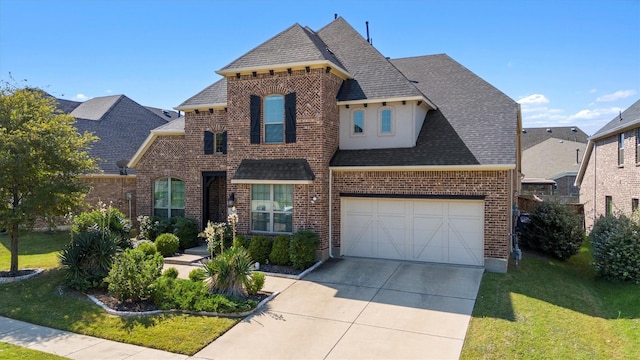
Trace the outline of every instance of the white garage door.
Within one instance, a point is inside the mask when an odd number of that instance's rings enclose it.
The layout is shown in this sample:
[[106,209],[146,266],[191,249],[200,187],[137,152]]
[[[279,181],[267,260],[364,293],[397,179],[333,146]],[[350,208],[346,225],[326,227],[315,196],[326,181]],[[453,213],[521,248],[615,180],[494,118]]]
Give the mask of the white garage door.
[[484,254],[484,202],[480,200],[438,200],[416,199],[360,198],[341,198],[341,255],[458,264],[483,266]]

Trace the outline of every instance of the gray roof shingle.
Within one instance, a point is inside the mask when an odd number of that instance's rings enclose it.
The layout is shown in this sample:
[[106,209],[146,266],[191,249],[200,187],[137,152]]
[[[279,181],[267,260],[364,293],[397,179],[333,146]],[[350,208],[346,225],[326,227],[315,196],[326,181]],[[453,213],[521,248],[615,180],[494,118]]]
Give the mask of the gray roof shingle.
[[621,116],[619,115],[614,118],[592,136],[592,138],[599,138],[599,137],[614,133],[618,130],[637,124],[640,124],[640,100],[638,100],[628,108],[621,113]]
[[58,99],[56,98],[57,103],[58,101],[57,108],[60,110],[64,113],[70,113],[76,108],[83,103],[81,102],[63,99]]
[[93,98],[82,103],[72,111],[70,114],[76,118],[88,120],[100,120],[114,105],[123,95],[112,95],[114,96],[109,96]]
[[152,112],[161,118],[166,121],[171,121],[179,117],[179,116],[178,112],[172,110],[168,110],[152,107],[150,107],[146,106],[145,108]]
[[410,82],[405,77],[399,70],[375,48],[371,45],[341,17],[335,20],[316,33],[333,52],[354,78],[344,81],[337,97],[338,101],[342,101],[399,97],[424,96],[424,94]]
[[226,98],[227,96],[227,82],[226,78],[222,78],[185,101],[177,107],[179,109],[184,107],[188,107],[202,105],[222,104],[227,102]]
[[547,140],[553,138],[587,144],[587,134],[577,127],[546,127],[544,128],[524,128],[522,132],[521,139],[522,149],[523,151]]
[[314,180],[315,176],[306,159],[270,159],[258,160],[244,159],[234,174],[233,180]]
[[[442,54],[390,60],[410,80],[417,81],[416,85],[438,108],[445,119],[480,165],[516,164],[518,120],[517,121],[518,104],[499,90],[446,55]],[[432,156],[442,156],[447,155],[442,151],[438,151]],[[437,141],[434,137],[428,141]],[[430,126],[426,121],[423,126]]]
[[185,127],[185,117],[184,115],[154,129],[152,130],[159,131],[184,131]]
[[221,69],[220,72],[230,71],[236,69],[245,69],[269,66],[272,65],[279,65],[327,60],[334,63],[339,66],[343,66],[332,53],[327,50],[327,46],[320,40],[314,32],[307,28],[304,28],[297,23],[248,52]]

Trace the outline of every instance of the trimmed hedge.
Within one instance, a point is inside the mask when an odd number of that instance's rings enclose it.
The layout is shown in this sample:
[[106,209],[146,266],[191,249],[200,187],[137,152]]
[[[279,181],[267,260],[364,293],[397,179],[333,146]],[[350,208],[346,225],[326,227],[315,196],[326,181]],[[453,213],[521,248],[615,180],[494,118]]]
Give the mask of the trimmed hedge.
[[250,241],[248,250],[251,257],[254,262],[258,262],[262,264],[266,263],[272,250],[273,242],[271,238],[261,235],[257,235],[252,237]]
[[283,266],[290,265],[291,261],[290,260],[289,250],[290,246],[290,236],[282,234],[275,237],[272,248],[269,258],[270,262],[275,265],[279,265]]
[[158,252],[164,257],[169,257],[174,255],[178,251],[179,247],[179,241],[178,237],[173,234],[169,233],[165,233],[158,236],[155,242]]
[[602,216],[596,221],[590,234],[589,239],[593,247],[593,263],[595,271],[597,275],[604,278],[625,281],[631,281],[640,284],[640,224],[636,223],[630,218],[624,215],[616,216]]
[[291,239],[290,246],[290,257],[292,265],[296,268],[301,269],[305,269],[313,264],[315,261],[316,250],[319,242],[319,238],[317,234],[310,230],[301,230],[294,234]]
[[193,219],[184,217],[176,217],[175,220],[175,224],[173,224],[173,234],[177,236],[179,240],[179,249],[182,250],[194,247],[198,244],[198,237],[199,231],[197,222]]

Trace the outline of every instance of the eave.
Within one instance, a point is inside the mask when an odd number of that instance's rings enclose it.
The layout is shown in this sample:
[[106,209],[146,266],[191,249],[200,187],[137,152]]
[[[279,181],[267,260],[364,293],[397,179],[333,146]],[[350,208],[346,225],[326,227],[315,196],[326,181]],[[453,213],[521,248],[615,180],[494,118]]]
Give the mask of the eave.
[[265,73],[271,70],[280,72],[290,70],[302,70],[307,67],[312,68],[330,68],[329,71],[335,74],[343,80],[349,79],[353,78],[346,70],[332,62],[327,60],[318,60],[316,61],[302,62],[283,64],[268,65],[252,67],[223,69],[216,71],[217,74],[224,76],[234,76],[237,74],[244,75],[248,75],[254,72],[259,73]]

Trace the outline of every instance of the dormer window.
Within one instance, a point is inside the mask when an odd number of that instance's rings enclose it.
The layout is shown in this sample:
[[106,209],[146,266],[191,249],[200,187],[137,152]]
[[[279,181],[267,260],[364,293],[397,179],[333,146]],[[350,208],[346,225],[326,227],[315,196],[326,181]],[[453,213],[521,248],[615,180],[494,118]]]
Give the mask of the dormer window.
[[384,108],[380,110],[379,135],[392,135],[394,131],[393,120],[393,114],[392,109],[388,108]]
[[364,135],[364,111],[360,110],[356,110],[353,112],[352,121],[352,135]]

